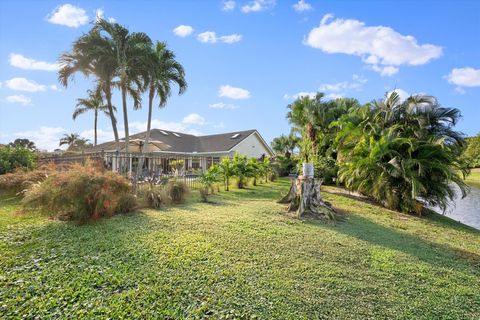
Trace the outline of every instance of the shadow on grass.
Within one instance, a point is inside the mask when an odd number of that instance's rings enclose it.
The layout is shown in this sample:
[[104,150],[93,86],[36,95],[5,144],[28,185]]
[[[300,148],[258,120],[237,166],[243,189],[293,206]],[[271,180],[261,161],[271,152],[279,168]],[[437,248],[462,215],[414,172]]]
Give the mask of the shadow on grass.
[[369,219],[356,214],[354,215],[346,213],[349,217],[347,222],[334,225],[329,224],[325,224],[319,221],[311,220],[306,221],[306,223],[335,231],[371,244],[394,250],[399,251],[439,268],[449,268],[457,270],[480,275],[480,255],[444,244],[436,243],[408,233],[396,230],[377,223]]

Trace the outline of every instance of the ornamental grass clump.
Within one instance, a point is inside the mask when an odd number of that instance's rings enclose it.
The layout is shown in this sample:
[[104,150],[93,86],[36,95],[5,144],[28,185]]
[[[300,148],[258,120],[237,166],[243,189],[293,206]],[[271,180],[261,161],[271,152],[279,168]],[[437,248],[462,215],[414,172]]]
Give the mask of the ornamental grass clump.
[[101,170],[89,165],[84,166],[78,165],[73,165],[69,170],[61,172],[54,172],[50,175],[42,182],[34,184],[24,192],[24,196],[22,203],[24,208],[32,209],[36,209],[53,217],[68,220],[74,220],[82,223],[90,221],[94,221],[102,217],[110,217],[117,213],[133,211],[136,205],[134,197],[131,192],[131,188],[128,182],[125,178],[114,172]]
[[185,196],[188,191],[188,189],[185,183],[181,181],[177,180],[173,180],[169,182],[167,189],[168,194],[170,198],[173,203],[179,203],[183,202]]

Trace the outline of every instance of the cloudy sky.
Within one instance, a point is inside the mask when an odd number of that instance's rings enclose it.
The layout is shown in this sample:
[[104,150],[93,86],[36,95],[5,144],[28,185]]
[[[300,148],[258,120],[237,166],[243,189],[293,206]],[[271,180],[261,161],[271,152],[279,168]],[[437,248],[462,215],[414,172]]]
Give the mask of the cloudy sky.
[[[276,136],[290,131],[285,119],[286,105],[298,96],[324,91],[329,99],[341,96],[355,97],[363,103],[382,96],[387,92],[395,89],[403,94],[426,93],[436,96],[444,106],[460,108],[464,117],[457,128],[470,136],[480,132],[480,1],[315,1],[311,0],[289,1],[262,0],[228,1],[137,1],[133,4],[126,1],[78,1],[72,2],[7,0],[0,3],[0,142],[9,142],[19,137],[26,137],[35,141],[39,147],[51,150],[57,147],[59,138],[66,133],[76,132],[92,140],[93,116],[87,113],[73,121],[71,116],[77,98],[85,96],[86,90],[92,87],[93,81],[78,74],[69,88],[63,88],[57,81],[57,59],[59,54],[70,49],[72,41],[90,29],[96,15],[125,25],[132,31],[144,31],[154,40],[166,41],[185,68],[189,88],[183,96],[172,96],[165,109],[155,109],[153,127],[197,134],[207,134],[256,128],[269,141]],[[142,110],[129,112],[131,131],[137,132],[145,129],[146,107]],[[102,117],[99,124],[99,140],[104,141],[112,136],[108,120]],[[118,91],[113,100],[117,106],[122,105]]]

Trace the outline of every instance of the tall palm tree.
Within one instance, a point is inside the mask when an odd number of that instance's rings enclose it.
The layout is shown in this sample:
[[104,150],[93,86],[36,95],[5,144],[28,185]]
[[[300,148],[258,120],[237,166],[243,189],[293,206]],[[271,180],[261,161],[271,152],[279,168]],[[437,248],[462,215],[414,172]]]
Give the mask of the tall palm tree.
[[[98,145],[97,144],[97,130],[98,116],[99,112],[103,112],[107,117],[110,117],[109,109],[107,105],[105,105],[101,89],[100,87],[97,87],[95,91],[87,90],[88,98],[81,98],[77,99],[77,103],[75,107],[75,110],[72,117],[74,121],[80,115],[89,111],[94,111],[94,146]],[[112,108],[116,111],[115,107]]]
[[[185,72],[183,67],[175,58],[175,53],[167,49],[166,42],[157,42],[150,52],[148,67],[148,73],[146,77],[146,80],[148,92],[148,111],[147,128],[144,145],[148,146],[150,137],[153,108],[153,101],[156,95],[159,97],[159,108],[165,107],[168,99],[171,95],[172,89],[172,85],[175,84],[178,86],[178,94],[181,95],[187,90],[187,83],[185,77]],[[137,172],[137,177],[142,168],[144,159],[145,158],[141,157]]]
[[102,36],[98,30],[92,28],[88,33],[81,36],[73,43],[71,51],[62,53],[58,60],[61,67],[58,73],[58,77],[59,81],[64,87],[68,86],[70,80],[73,80],[75,74],[79,72],[88,77],[93,76],[96,78],[97,86],[104,92],[114,135],[116,151],[120,151],[120,146],[114,107],[112,103],[112,89],[116,75],[117,67],[117,61],[115,55],[114,44],[112,40]]
[[141,100],[140,94],[143,89],[142,79],[145,79],[147,70],[145,63],[149,56],[149,52],[152,42],[146,33],[136,32],[130,33],[128,29],[116,23],[109,22],[103,19],[100,19],[96,22],[95,29],[108,35],[113,45],[112,49],[116,60],[116,75],[120,78],[117,84],[121,91],[122,99],[122,105],[125,133],[125,152],[128,153],[129,141],[129,132],[127,102],[127,95],[130,95],[134,101],[134,109],[140,108]]

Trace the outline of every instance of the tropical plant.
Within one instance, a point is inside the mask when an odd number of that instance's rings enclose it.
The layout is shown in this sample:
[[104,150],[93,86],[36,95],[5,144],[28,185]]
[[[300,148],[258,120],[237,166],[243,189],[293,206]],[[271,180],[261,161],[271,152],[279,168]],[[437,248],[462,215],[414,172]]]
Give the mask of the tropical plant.
[[[172,51],[167,49],[166,43],[162,42],[157,42],[155,46],[151,49],[149,59],[147,60],[148,66],[147,78],[145,80],[148,93],[148,109],[147,128],[144,145],[148,146],[150,138],[152,116],[153,110],[153,101],[156,95],[159,97],[159,108],[164,108],[171,94],[172,88],[172,84],[176,84],[179,89],[178,94],[180,95],[184,93],[187,88],[187,83],[185,79],[185,74],[183,66],[175,60],[175,55]],[[140,157],[139,171],[143,165],[144,157]]]
[[185,195],[188,191],[188,189],[185,183],[179,180],[174,179],[168,183],[167,190],[168,194],[170,198],[173,203],[181,203],[184,199]]
[[[100,112],[104,113],[108,117],[110,117],[109,107],[104,103],[103,95],[101,89],[98,85],[95,91],[87,90],[88,98],[81,98],[77,99],[77,104],[76,104],[74,112],[72,116],[74,121],[80,115],[89,111],[94,111],[94,146],[98,145],[97,144],[97,130],[98,116]],[[112,110],[116,111],[115,106]]]
[[233,157],[232,160],[234,176],[237,178],[237,187],[242,190],[245,186],[247,182],[247,178],[252,177],[253,177],[253,169],[250,164],[246,156],[236,152]]
[[220,162],[218,163],[218,167],[220,175],[223,179],[225,186],[225,191],[229,191],[230,178],[235,175],[235,168],[233,162],[229,157],[224,157],[226,158],[222,158]]
[[140,108],[141,104],[141,93],[144,89],[145,83],[142,81],[147,78],[148,66],[148,60],[150,57],[150,50],[152,42],[148,35],[142,32],[136,32],[130,33],[128,29],[116,23],[109,22],[103,19],[98,19],[95,25],[94,29],[106,34],[109,41],[114,46],[110,49],[116,60],[116,66],[115,75],[120,79],[116,84],[121,91],[122,101],[122,106],[125,134],[125,152],[128,153],[129,143],[129,129],[127,103],[127,95],[130,95],[134,103],[134,109]]
[[271,147],[276,153],[286,157],[286,158],[290,158],[296,148],[299,147],[300,138],[293,133],[290,133],[288,136],[282,135],[273,139],[271,143]]
[[19,139],[15,139],[13,142],[9,143],[9,146],[14,147],[22,147],[32,151],[36,151],[37,149],[34,142],[27,139],[17,138]]
[[58,74],[59,81],[64,87],[68,87],[70,80],[73,80],[74,75],[79,72],[88,77],[94,76],[97,84],[97,87],[103,91],[106,101],[115,141],[115,147],[118,152],[120,151],[120,146],[114,107],[112,103],[112,92],[117,74],[117,61],[114,41],[100,34],[99,30],[92,28],[88,33],[83,35],[73,42],[72,51],[62,53],[58,59],[60,67]]
[[392,93],[382,100],[375,101],[365,107],[352,111],[351,115],[344,117],[336,124],[340,129],[337,140],[342,155],[339,159],[339,179],[349,188],[370,196],[392,209],[420,214],[426,206],[438,206],[444,210],[456,195],[452,183],[458,186],[464,197],[468,189],[461,177],[469,172],[460,156],[464,149],[464,142],[460,133],[452,130],[460,117],[459,109],[442,107],[433,96],[417,95],[401,101],[397,93]]
[[76,133],[72,133],[70,134],[64,134],[62,138],[60,139],[59,146],[66,145],[68,145],[68,151],[77,151],[89,146],[88,143],[88,139],[80,137],[80,135]]
[[200,195],[203,202],[208,202],[208,198],[209,192],[211,189],[213,192],[213,188],[214,184],[218,182],[220,178],[218,166],[211,166],[210,169],[203,172],[198,176],[199,180],[202,185],[200,189]]

